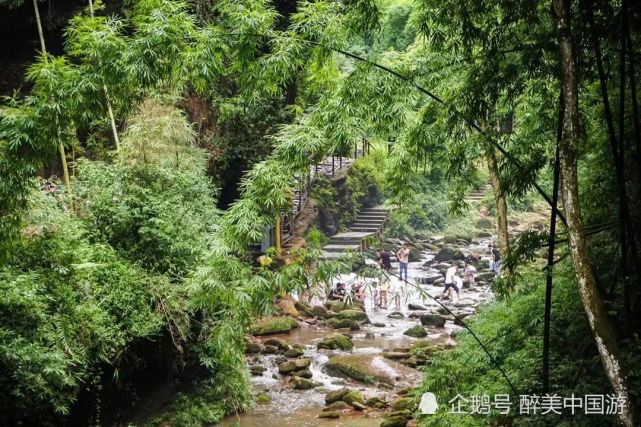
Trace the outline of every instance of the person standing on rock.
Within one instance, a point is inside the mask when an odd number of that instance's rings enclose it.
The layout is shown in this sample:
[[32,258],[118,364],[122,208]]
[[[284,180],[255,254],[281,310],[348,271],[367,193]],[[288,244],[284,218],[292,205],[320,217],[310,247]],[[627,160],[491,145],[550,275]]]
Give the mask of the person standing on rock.
[[468,282],[470,286],[475,286],[475,275],[477,271],[475,267],[469,263],[465,262],[464,273],[464,277]]
[[400,269],[399,275],[400,279],[407,281],[408,279],[408,266],[410,251],[407,243],[404,243],[400,250],[396,253],[399,263],[399,271]]
[[452,266],[447,269],[446,274],[445,283],[445,287],[442,294],[443,299],[447,294],[449,301],[454,301],[454,296],[453,291],[455,291],[458,299],[460,289],[457,285],[460,280],[462,283],[462,279],[456,275],[457,271],[457,266]]

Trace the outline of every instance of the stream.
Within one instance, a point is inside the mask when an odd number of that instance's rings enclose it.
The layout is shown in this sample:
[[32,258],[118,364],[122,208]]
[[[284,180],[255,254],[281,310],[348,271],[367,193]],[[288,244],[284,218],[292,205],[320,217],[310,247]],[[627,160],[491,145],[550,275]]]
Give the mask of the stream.
[[[395,303],[388,298],[389,308],[385,310],[375,310],[369,288],[364,307],[371,323],[361,325],[361,330],[333,329],[322,322],[311,324],[301,322],[301,326],[286,334],[255,337],[255,341],[261,343],[275,336],[292,346],[299,345],[303,350],[303,358],[311,359],[312,380],[323,385],[307,390],[295,390],[288,385],[286,376],[279,374],[278,363],[285,356],[273,354],[248,355],[248,364],[260,364],[265,370],[261,375],[251,376],[255,392],[266,392],[272,401],[262,405],[256,404],[251,410],[237,418],[233,416],[226,418],[219,426],[239,425],[244,427],[317,426],[376,426],[386,414],[384,410],[344,411],[338,419],[317,418],[325,406],[325,396],[327,392],[347,387],[361,392],[364,398],[378,397],[388,402],[394,401],[405,388],[418,386],[425,374],[421,367],[414,368],[382,356],[383,351],[404,351],[419,340],[427,341],[447,347],[456,345],[453,337],[460,328],[449,315],[443,327],[425,326],[429,335],[422,338],[413,338],[403,334],[406,330],[421,323],[418,315],[428,313],[447,314],[436,302],[423,296],[409,284],[402,285],[400,311],[404,318],[388,318],[389,314],[395,311]],[[325,365],[332,356],[357,355],[372,369],[391,380],[389,384],[367,385],[351,379],[332,376],[326,372]],[[412,283],[421,283],[419,288],[433,296],[440,295],[443,289],[440,279],[444,270],[454,262],[434,262],[435,250],[423,250],[421,254],[421,261],[409,263],[408,279]],[[462,318],[471,315],[479,304],[492,298],[488,283],[478,279],[476,286],[461,290],[460,299],[454,302],[443,302]],[[337,333],[347,334],[353,341],[354,347],[351,351],[317,349],[317,345],[323,338]],[[451,244],[446,246],[465,252],[480,254],[487,253],[487,241],[474,241],[473,245]],[[350,283],[356,279],[355,274],[341,276],[340,281]],[[398,263],[393,263],[392,273],[398,272]],[[312,301],[310,305],[320,305],[323,301]]]

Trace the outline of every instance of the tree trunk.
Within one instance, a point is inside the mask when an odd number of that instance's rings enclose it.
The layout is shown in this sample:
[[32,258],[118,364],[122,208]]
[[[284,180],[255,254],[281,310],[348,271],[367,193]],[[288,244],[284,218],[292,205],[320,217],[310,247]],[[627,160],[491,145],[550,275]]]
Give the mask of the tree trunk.
[[[509,249],[508,222],[507,215],[507,205],[500,180],[498,164],[496,153],[493,147],[489,147],[486,156],[490,176],[490,180],[493,192],[497,210],[498,224],[498,242],[500,251],[503,257],[507,256]],[[508,271],[508,275],[512,272]]]
[[33,4],[36,21],[38,31],[39,39],[41,47],[41,51],[43,54],[46,53],[46,48],[44,38],[41,21],[38,7],[37,0],[33,0]]
[[577,167],[578,148],[581,135],[579,127],[578,79],[574,48],[571,37],[570,17],[571,13],[570,0],[553,0],[553,14],[555,31],[557,36],[561,63],[564,100],[563,138],[559,148],[563,200],[568,228],[569,250],[577,278],[579,292],[590,327],[598,349],[605,372],[616,394],[625,400],[626,404],[618,416],[619,422],[626,427],[633,427],[635,423],[627,381],[627,372],[623,365],[614,331],[598,291],[596,279],[589,263],[586,243],[583,235],[579,202]]
[[109,98],[108,91],[106,85],[104,85],[103,88],[105,95],[107,107],[111,125],[114,140],[116,149],[116,151],[120,151],[120,143],[115,120],[111,103]]

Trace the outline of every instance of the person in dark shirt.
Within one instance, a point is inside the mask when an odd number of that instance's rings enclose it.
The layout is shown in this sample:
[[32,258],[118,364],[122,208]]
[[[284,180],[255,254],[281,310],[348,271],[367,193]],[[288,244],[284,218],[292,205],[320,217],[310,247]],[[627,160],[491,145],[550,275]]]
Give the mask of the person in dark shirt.
[[389,253],[383,249],[381,249],[379,253],[379,258],[378,262],[382,269],[386,270],[384,271],[389,271],[391,268],[391,262]]
[[337,283],[336,287],[331,289],[329,295],[329,300],[332,301],[343,301],[345,298],[346,294],[345,285],[341,282]]
[[488,249],[490,250],[492,261],[490,266],[490,270],[496,272],[494,273],[498,276],[500,275],[501,261],[501,257],[499,249],[490,242],[489,246],[488,244]]

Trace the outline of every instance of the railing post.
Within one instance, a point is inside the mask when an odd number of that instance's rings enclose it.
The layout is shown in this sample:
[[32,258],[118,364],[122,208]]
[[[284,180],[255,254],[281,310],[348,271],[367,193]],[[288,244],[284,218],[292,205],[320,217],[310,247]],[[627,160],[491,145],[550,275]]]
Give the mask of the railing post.
[[335,156],[332,156],[332,175],[335,175]]
[[354,153],[354,159],[356,160],[358,157],[358,146],[357,142],[355,142]]
[[342,161],[343,157],[341,156],[339,156],[339,169],[343,168],[342,167]]

